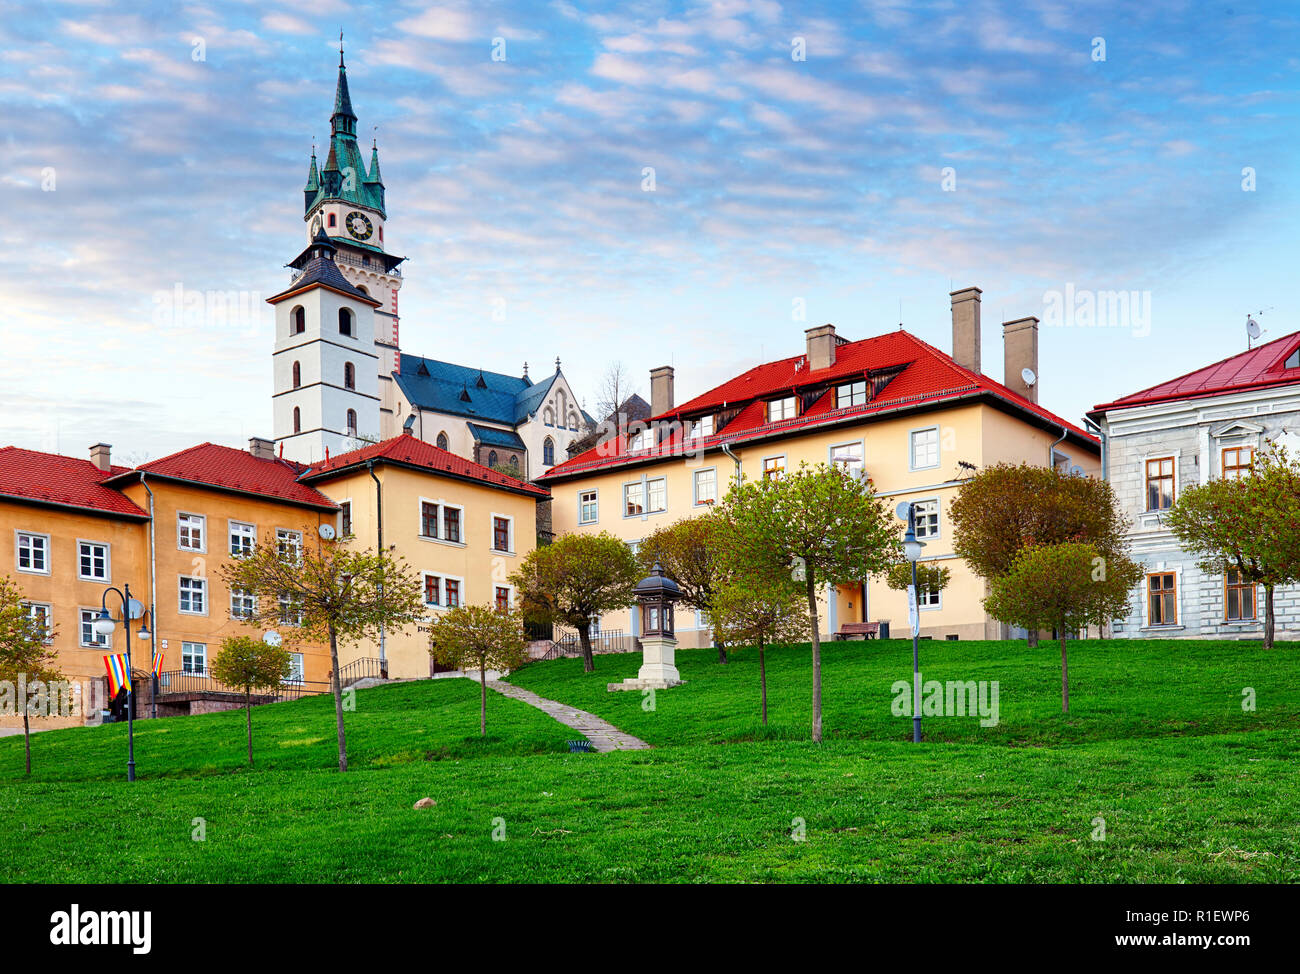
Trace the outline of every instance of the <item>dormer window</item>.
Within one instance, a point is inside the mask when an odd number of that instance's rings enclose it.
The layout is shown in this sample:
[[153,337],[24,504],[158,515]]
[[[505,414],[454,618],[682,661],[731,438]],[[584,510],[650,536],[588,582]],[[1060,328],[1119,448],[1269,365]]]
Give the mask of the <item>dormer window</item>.
[[628,447],[628,451],[635,451],[648,448],[652,444],[651,431],[648,429],[644,429],[632,435],[629,440]]
[[1284,367],[1288,369],[1296,369],[1300,368],[1300,346],[1287,358]]
[[710,415],[701,417],[694,422],[691,433],[692,439],[701,439],[713,435],[715,431],[714,424],[714,415]]
[[863,380],[838,386],[836,390],[836,408],[846,408],[855,406],[866,405],[868,392],[867,382]]
[[797,412],[797,399],[793,395],[785,398],[768,401],[768,422],[774,422],[780,420],[796,418]]

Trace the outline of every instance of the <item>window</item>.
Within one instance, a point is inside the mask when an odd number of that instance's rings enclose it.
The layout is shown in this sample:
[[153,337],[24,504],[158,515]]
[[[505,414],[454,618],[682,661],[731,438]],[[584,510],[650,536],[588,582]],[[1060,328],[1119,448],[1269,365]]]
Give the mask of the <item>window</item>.
[[1286,360],[1284,366],[1286,369],[1300,368],[1300,348],[1297,348]]
[[353,364],[349,362],[344,364],[344,387],[348,390],[355,390],[355,368]]
[[763,471],[762,475],[764,480],[781,480],[785,471],[785,456],[781,456],[766,458],[763,461]]
[[292,365],[292,388],[296,389],[301,387],[301,367],[300,362],[294,361]]
[[355,410],[349,409],[346,414],[346,430],[348,435],[353,437],[357,436],[357,414]]
[[426,604],[435,606],[440,605],[440,585],[441,579],[437,576],[426,574],[424,577],[424,596]]
[[797,397],[792,396],[768,402],[768,421],[772,422],[780,420],[796,418],[797,412]]
[[836,408],[846,408],[852,406],[864,405],[867,401],[867,384],[865,380],[838,386],[836,392]]
[[517,471],[519,464],[518,455],[512,454],[509,460],[509,465],[512,471]]
[[81,609],[79,615],[80,645],[84,647],[99,648],[110,648],[112,635],[102,636],[94,630],[94,623],[99,614],[99,610],[93,609]]
[[510,606],[510,589],[506,587],[498,587],[495,588],[495,606],[498,611],[504,612],[509,610]]
[[551,466],[555,464],[555,453],[554,442],[549,436],[544,440],[543,447],[543,463],[547,466]]
[[340,308],[338,312],[338,318],[339,334],[349,336],[353,336],[353,316],[351,311],[346,308]]
[[110,581],[109,545],[101,543],[78,541],[79,578],[83,580],[102,581]]
[[936,590],[932,591],[923,584],[918,584],[918,590],[917,594],[918,604],[918,608],[922,609],[931,608],[937,608],[941,607],[941,590]]
[[194,642],[182,642],[182,672],[187,674],[202,675],[207,675],[207,663],[206,644]]
[[421,501],[421,521],[420,536],[427,538],[438,538],[439,504]]
[[340,503],[340,532],[342,536],[347,537],[353,534],[351,503],[350,501],[345,501]]
[[461,510],[444,504],[443,509],[443,519],[442,523],[443,529],[442,540],[455,543],[461,543]]
[[449,441],[445,432],[439,432],[436,441],[437,448],[444,450],[448,450],[449,446]]
[[1175,471],[1175,457],[1166,457],[1149,460],[1145,463],[1148,511],[1166,510],[1173,506],[1175,489],[1174,479]]
[[328,216],[328,225],[331,229],[336,227],[336,214],[330,213]]
[[652,443],[652,437],[650,429],[643,429],[632,435],[629,440],[628,447],[628,451],[636,451],[648,448]]
[[281,625],[299,627],[303,625],[303,611],[301,605],[295,601],[290,594],[283,594],[279,596],[279,616]]
[[510,518],[493,515],[493,549],[502,552],[509,552],[513,550],[511,545],[512,525]]
[[637,516],[644,513],[644,484],[639,482],[624,485],[624,504],[626,516]]
[[445,593],[445,605],[449,608],[454,608],[460,606],[460,591],[461,585],[460,581],[448,578],[444,581]]
[[302,550],[302,535],[301,531],[279,528],[276,532],[278,556],[296,562],[301,560]]
[[22,605],[27,616],[36,622],[46,634],[45,642],[48,644],[53,639],[52,624],[52,607],[48,604],[23,602]]
[[255,525],[232,520],[228,522],[229,530],[229,549],[232,557],[242,557],[252,553],[256,540],[256,529]]
[[596,523],[598,519],[598,492],[594,490],[579,492],[579,523],[583,524]]
[[935,500],[916,502],[914,508],[914,514],[915,534],[918,539],[935,538],[939,536],[939,502]]
[[1245,580],[1240,571],[1232,570],[1225,573],[1225,621],[1251,621],[1256,619],[1257,598],[1255,583]]
[[692,428],[692,438],[703,438],[713,435],[715,431],[714,426],[714,415],[707,415],[696,420]]
[[230,595],[230,614],[232,619],[250,619],[255,615],[256,609],[255,596],[246,589],[232,588]]
[[293,412],[293,431],[296,435],[301,432],[301,412],[299,407],[294,407]]
[[666,511],[666,478],[661,477],[647,480],[648,497],[647,513],[654,513]]
[[179,579],[179,612],[186,614],[201,615],[206,614],[206,579],[182,576]]
[[861,442],[832,446],[830,456],[832,466],[840,469],[851,478],[860,479],[865,471],[864,456],[864,446]]
[[929,429],[911,431],[910,437],[910,461],[911,469],[916,470],[937,467],[939,463],[939,430],[937,426]]
[[293,334],[300,334],[305,332],[305,309],[301,306],[297,306],[291,311],[292,327]]
[[711,504],[717,502],[717,473],[715,467],[695,471],[693,476],[694,482],[694,503],[698,505]]
[[201,552],[205,551],[205,536],[206,520],[205,516],[199,515],[180,513],[177,521],[178,535],[178,549]]
[[1177,625],[1176,590],[1176,573],[1159,573],[1147,575],[1148,593],[1148,626]]
[[495,467],[498,461],[498,455],[494,450],[489,452],[488,459],[488,467]]
[[50,550],[50,539],[48,535],[18,532],[16,543],[16,566],[19,571],[40,574],[50,574],[49,554]]
[[1250,475],[1254,459],[1255,450],[1253,446],[1226,448],[1222,450],[1222,475],[1224,479],[1240,479]]
[[289,684],[301,684],[304,680],[304,657],[302,653],[292,652],[287,655],[289,655],[290,670],[289,674],[282,682]]

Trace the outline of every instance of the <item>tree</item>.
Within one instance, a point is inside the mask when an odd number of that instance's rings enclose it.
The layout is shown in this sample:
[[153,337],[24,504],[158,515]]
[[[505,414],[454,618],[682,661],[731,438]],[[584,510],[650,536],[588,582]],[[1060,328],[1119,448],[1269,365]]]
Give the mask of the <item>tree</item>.
[[627,417],[621,414],[625,402],[635,391],[626,369],[621,361],[614,361],[609,364],[600,378],[595,406],[597,416],[609,419],[614,425],[618,434],[624,432],[627,424]]
[[[698,517],[686,518],[657,529],[640,543],[637,554],[643,573],[647,574],[656,562],[678,584],[682,594],[678,603],[713,617],[713,597],[724,580],[723,566],[718,556],[720,545],[720,532],[724,526],[722,519],[711,511]],[[727,642],[713,627],[719,663],[727,663],[726,647]]]
[[524,610],[531,618],[572,626],[577,630],[583,653],[585,672],[594,672],[594,659],[590,637],[591,623],[603,613],[629,607],[634,603],[633,589],[640,577],[636,558],[624,542],[603,531],[597,534],[570,534],[559,537],[550,545],[533,549],[509,578],[522,598]]
[[1272,447],[1256,457],[1250,475],[1239,479],[1221,479],[1185,488],[1167,516],[1168,525],[1183,548],[1199,559],[1198,568],[1207,573],[1239,572],[1243,580],[1263,586],[1265,599],[1264,649],[1273,649],[1275,633],[1275,587],[1300,581],[1300,460],[1292,460],[1282,447]]
[[230,686],[242,688],[245,693],[248,763],[253,766],[251,711],[251,696],[254,689],[274,690],[291,675],[292,669],[290,653],[281,646],[273,646],[261,640],[245,636],[225,638],[218,657],[212,667],[212,674],[215,679]]
[[518,667],[528,659],[526,638],[521,614],[480,605],[463,605],[445,612],[434,623],[430,637],[430,653],[440,664],[463,670],[471,663],[478,667],[481,687],[480,716],[480,735],[486,735],[486,669],[505,671]]
[[1095,545],[1076,542],[1036,546],[1023,549],[1006,572],[990,580],[991,594],[984,599],[985,608],[998,620],[1031,629],[1050,628],[1056,631],[1060,641],[1062,685],[1062,711],[1068,713],[1069,705],[1066,634],[1083,630],[1090,625],[1102,625],[1126,613],[1131,590],[1141,576],[1141,567],[1123,554],[1106,558]]
[[296,626],[301,641],[328,641],[331,655],[331,682],[335,703],[340,772],[348,769],[338,651],[339,647],[378,637],[381,630],[400,629],[424,616],[425,608],[418,581],[401,560],[369,550],[357,551],[333,542],[321,542],[315,551],[303,551],[269,538],[250,553],[222,567],[222,576],[233,587],[248,590],[255,598],[255,614],[246,622],[261,627]]
[[[1004,463],[985,468],[962,484],[948,510],[954,529],[954,551],[978,575],[989,581],[1007,573],[1022,549],[1032,545],[1050,545],[1066,542],[1090,543],[1106,558],[1121,556],[1126,550],[1129,525],[1119,506],[1110,483],[1097,478],[1070,476],[1057,469],[1023,463],[1016,465]],[[1030,630],[1029,645],[1037,644],[1037,631]]]
[[770,585],[788,584],[791,579],[803,582],[810,622],[813,670],[813,709],[812,738],[816,743],[822,740],[820,633],[817,604],[818,586],[857,583],[884,571],[900,557],[900,528],[868,480],[853,477],[838,468],[823,464],[812,467],[802,463],[798,471],[782,478],[747,482],[731,489],[720,508],[727,525],[721,536],[727,569],[756,576],[759,582]]
[[[0,575],[0,680],[7,681],[17,686],[21,681],[27,688],[38,682],[46,684],[46,700],[50,699],[49,684],[65,680],[56,664],[57,654],[50,644],[55,634],[44,618],[33,615],[18,586],[6,576]],[[23,717],[26,775],[31,774],[30,724],[31,700],[16,697],[15,702]]]
[[[950,580],[951,574],[949,569],[934,562],[918,562],[916,565],[918,590],[933,592],[941,592],[946,588]],[[898,591],[905,591],[910,588],[912,581],[912,563],[903,561],[890,566],[885,576],[886,583],[889,588]]]
[[807,639],[810,631],[808,615],[803,602],[803,594],[798,585],[793,582],[787,586],[764,584],[751,576],[737,575],[725,581],[712,597],[711,619],[716,637],[734,646],[753,645],[757,648],[760,666],[760,695],[762,723],[767,724],[767,697],[764,649],[769,644],[787,645]]

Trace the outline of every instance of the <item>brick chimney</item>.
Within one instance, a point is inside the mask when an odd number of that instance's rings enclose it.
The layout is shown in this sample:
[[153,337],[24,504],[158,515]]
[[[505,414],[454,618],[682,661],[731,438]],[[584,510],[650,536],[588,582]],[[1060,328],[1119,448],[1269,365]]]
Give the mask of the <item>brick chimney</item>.
[[1003,323],[1005,386],[1034,402],[1038,402],[1038,381],[1028,385],[1022,375],[1023,370],[1027,368],[1038,376],[1038,334],[1039,318],[1031,316]]
[[950,293],[952,318],[952,358],[960,365],[977,373],[981,373],[981,333],[980,296],[982,292],[978,287],[969,287]]
[[651,416],[658,416],[674,408],[674,368],[670,366],[662,366],[650,370],[651,398]]
[[806,355],[809,371],[827,368],[834,364],[837,344],[835,330],[831,323],[811,328],[805,330],[806,340]]
[[111,445],[103,443],[98,443],[90,447],[90,460],[100,471],[107,472],[111,471],[112,467],[111,460]]
[[249,452],[255,458],[263,460],[275,460],[275,451],[274,442],[269,439],[258,437],[250,437],[249,442]]

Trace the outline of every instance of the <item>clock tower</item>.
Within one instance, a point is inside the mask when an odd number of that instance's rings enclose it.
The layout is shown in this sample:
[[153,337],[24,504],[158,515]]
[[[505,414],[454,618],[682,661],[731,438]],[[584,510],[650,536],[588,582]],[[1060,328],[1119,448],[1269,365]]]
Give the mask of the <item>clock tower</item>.
[[387,252],[385,238],[385,192],[379,165],[377,143],[372,144],[368,168],[357,140],[357,119],[352,106],[341,45],[340,58],[326,163],[319,169],[314,147],[304,194],[304,219],[308,246],[289,265],[295,279],[302,275],[318,250],[314,245],[322,235],[335,247],[331,259],[347,283],[375,301],[373,336],[357,336],[374,342],[374,364],[378,385],[379,416],[374,435],[386,438],[400,432],[395,414],[396,394],[393,373],[400,371],[398,296],[402,281],[400,265],[405,259]]

